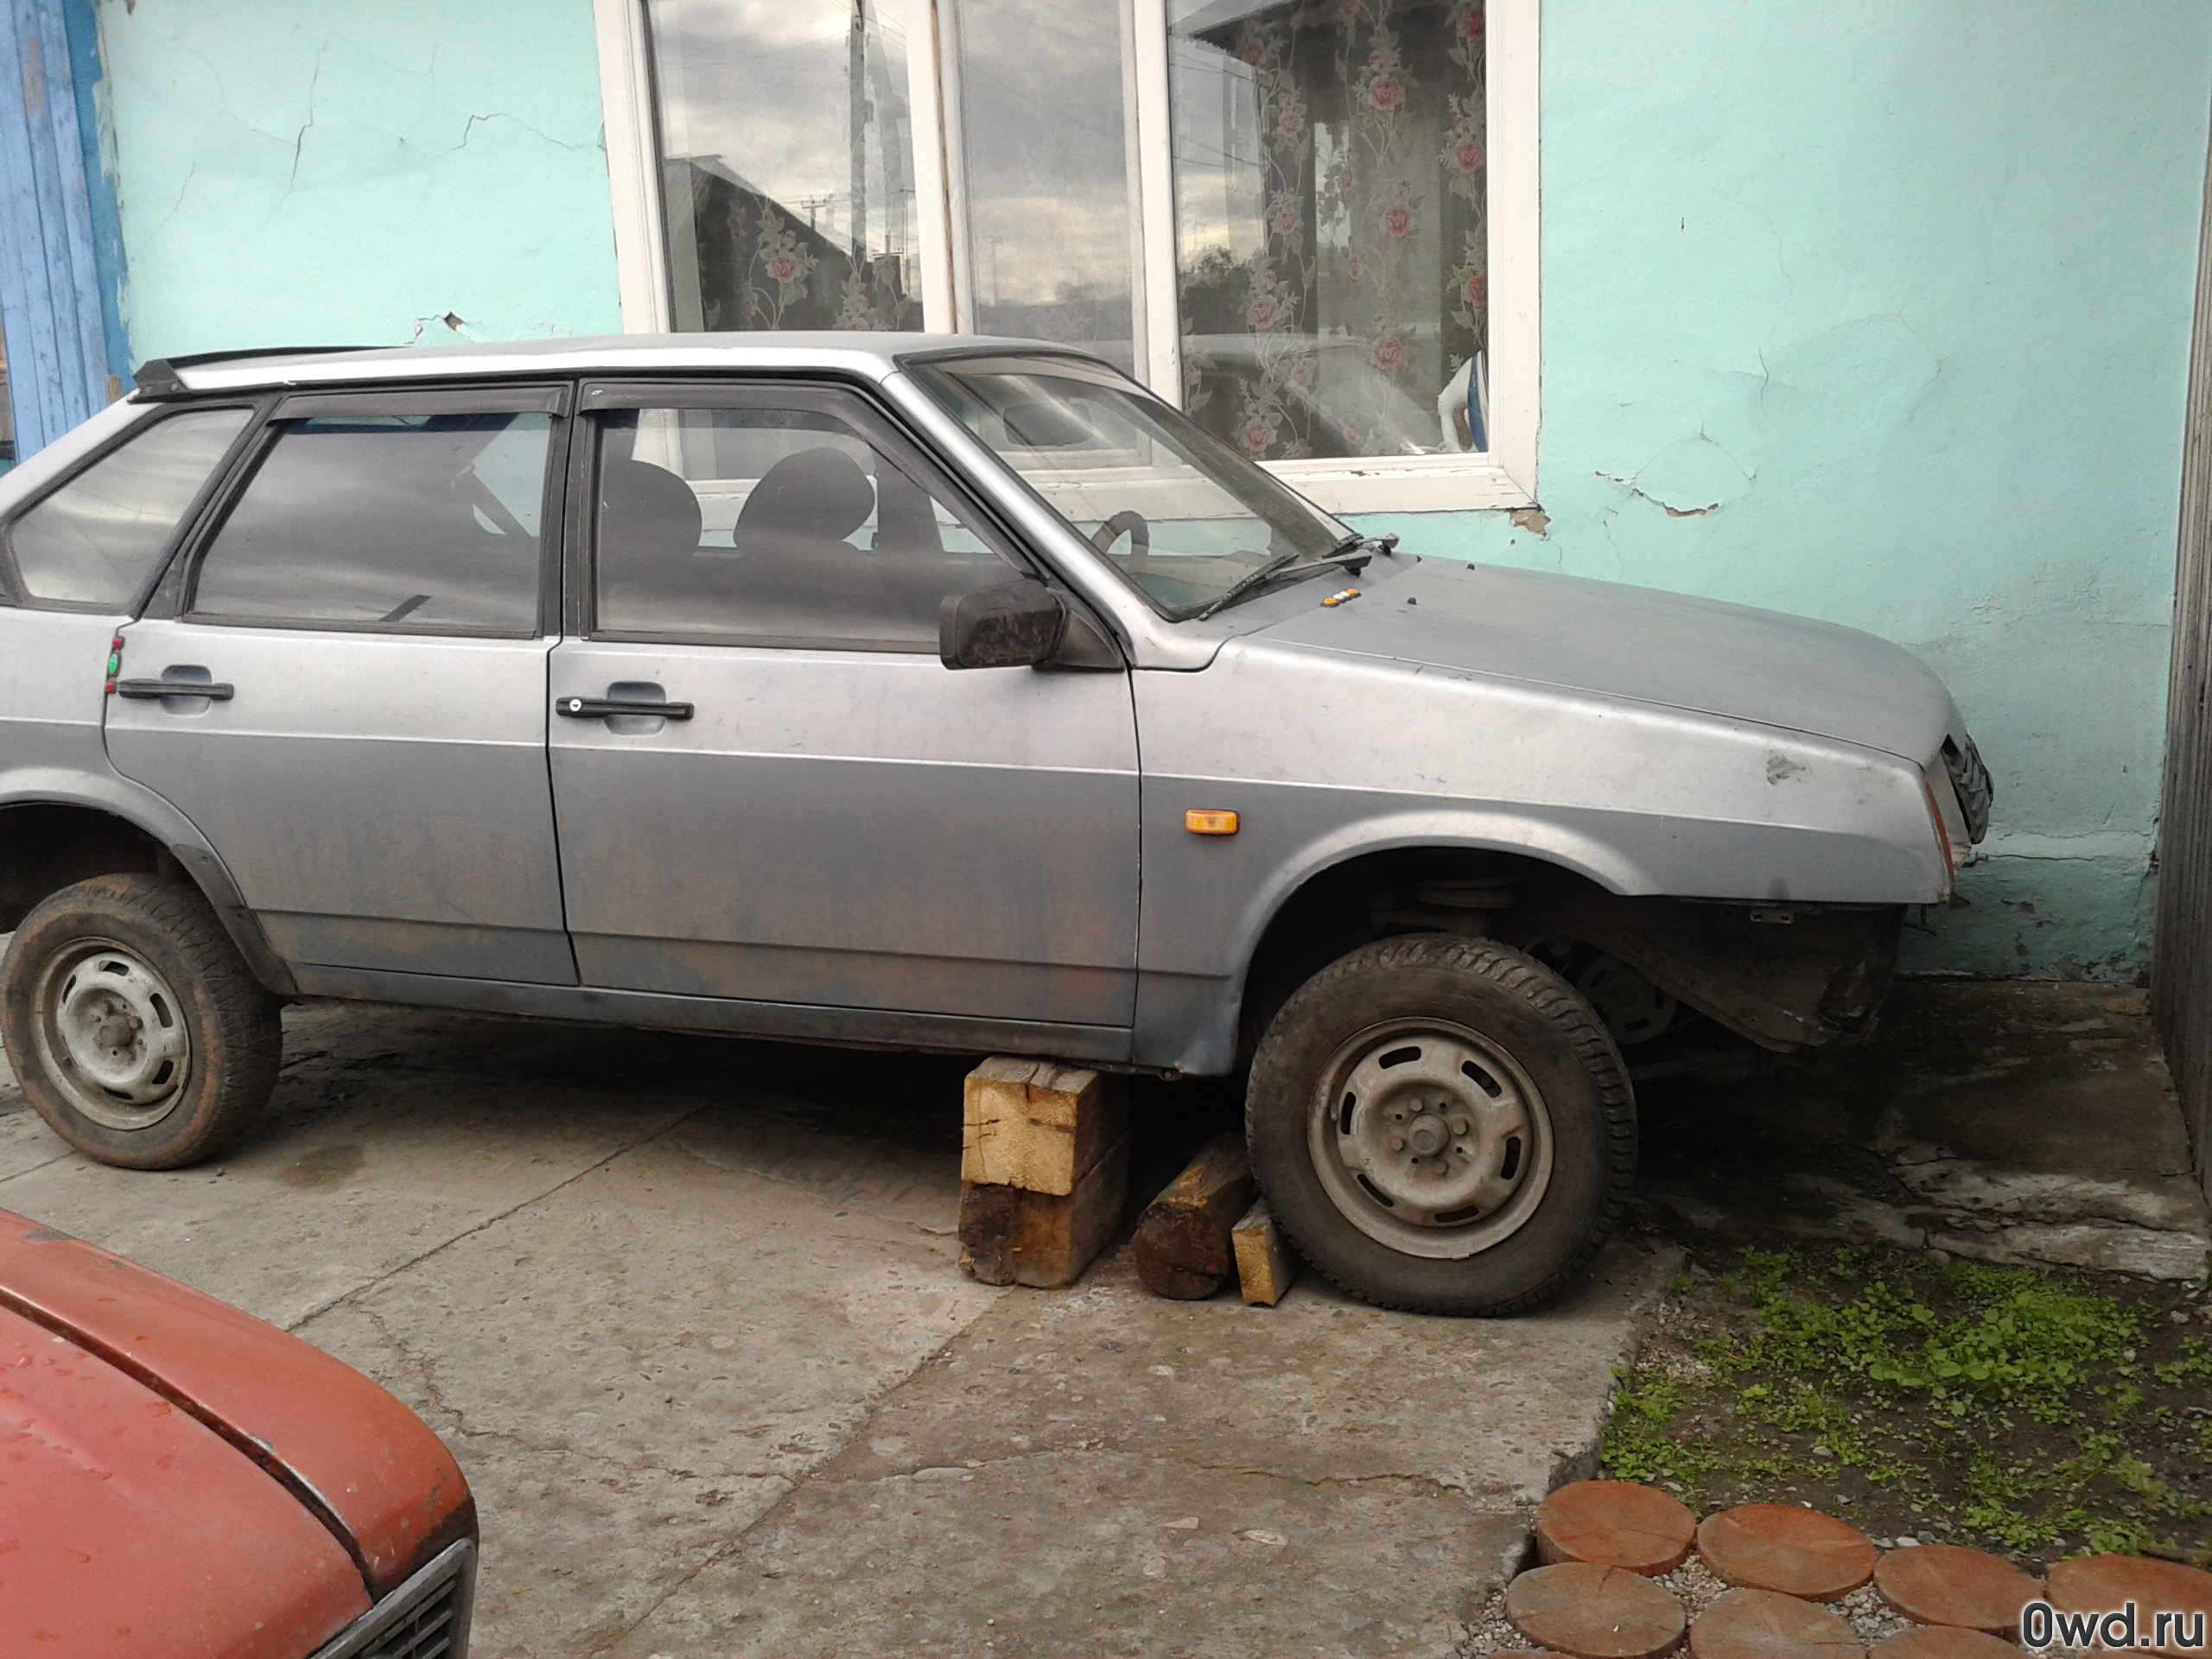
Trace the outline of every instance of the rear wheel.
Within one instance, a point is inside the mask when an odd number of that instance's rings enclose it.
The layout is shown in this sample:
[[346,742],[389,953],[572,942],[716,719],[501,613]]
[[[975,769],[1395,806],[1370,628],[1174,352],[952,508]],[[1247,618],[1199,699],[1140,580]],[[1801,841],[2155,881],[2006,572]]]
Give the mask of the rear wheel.
[[178,1167],[216,1155],[252,1128],[273,1089],[282,1052],[277,1001],[255,980],[201,895],[188,887],[142,874],[98,876],[52,894],[24,918],[0,968],[0,1034],[25,1097],[65,1141],[100,1161],[146,1170]]
[[1522,1311],[1555,1295],[1588,1263],[1618,1223],[1632,1184],[1637,1142],[1631,1090],[1618,1052],[1594,1010],[1554,973],[1523,954],[1488,940],[1438,934],[1392,938],[1357,949],[1315,975],[1280,1009],[1256,1051],[1247,1101],[1248,1135],[1255,1172],[1280,1225],[1319,1271],[1351,1293],[1381,1305],[1431,1313],[1497,1315]]

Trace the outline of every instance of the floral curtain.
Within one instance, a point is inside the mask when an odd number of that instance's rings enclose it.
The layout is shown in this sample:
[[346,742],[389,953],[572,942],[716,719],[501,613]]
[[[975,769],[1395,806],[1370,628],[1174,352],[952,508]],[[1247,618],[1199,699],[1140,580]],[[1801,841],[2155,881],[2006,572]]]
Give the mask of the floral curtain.
[[[1242,164],[1246,207],[1231,239],[1184,256],[1179,277],[1186,407],[1203,423],[1255,458],[1388,454],[1462,447],[1466,433],[1447,441],[1438,401],[1459,369],[1485,346],[1488,302],[1484,197],[1484,19],[1481,0],[1298,0],[1185,38],[1176,65],[1182,76],[1205,73],[1204,46],[1230,58],[1212,69],[1249,87],[1239,105],[1249,124],[1223,147]],[[1189,148],[1178,132],[1179,166]]]
[[[815,229],[794,211],[701,163],[686,159],[669,163],[669,194],[683,191],[690,210],[673,228],[695,237],[698,315],[678,318],[683,326],[706,329],[918,330],[922,327],[919,298],[906,287],[903,259],[898,251],[861,257]],[[679,295],[679,311],[690,296]]]

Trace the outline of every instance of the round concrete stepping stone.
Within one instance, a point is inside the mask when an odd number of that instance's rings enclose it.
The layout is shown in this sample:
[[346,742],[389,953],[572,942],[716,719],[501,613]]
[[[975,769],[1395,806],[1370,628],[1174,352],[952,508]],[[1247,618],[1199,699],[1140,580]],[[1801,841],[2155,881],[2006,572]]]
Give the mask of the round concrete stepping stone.
[[1870,1651],[1869,1659],[2020,1659],[2021,1649],[1992,1635],[1961,1626],[1924,1624],[1880,1640]]
[[1873,1584],[1885,1600],[1899,1612],[1924,1625],[1954,1626],[1995,1635],[2009,1635],[2017,1630],[2020,1607],[2043,1595],[2043,1585],[2022,1569],[1993,1554],[1961,1546],[1932,1545],[1892,1551],[1882,1556],[1874,1568]]
[[1693,1659],[1860,1659],[1864,1650],[1847,1624],[1839,1616],[1791,1595],[1758,1588],[1738,1588],[1724,1592],[1701,1612],[1689,1630],[1689,1645]]
[[1624,1569],[1587,1563],[1567,1563],[1536,1567],[1517,1576],[1507,1588],[1505,1613],[1522,1634],[1547,1649],[1577,1659],[1653,1659],[1672,1652],[1681,1641],[1688,1618],[1681,1604],[1644,1577]]
[[1604,1479],[1573,1483],[1551,1492],[1536,1511],[1535,1530],[1539,1560],[1547,1564],[1579,1562],[1620,1567],[1648,1577],[1669,1573],[1686,1560],[1696,1537],[1696,1518],[1691,1510],[1668,1493],[1636,1483]]
[[1878,1555],[1869,1538],[1844,1522],[1808,1510],[1785,1504],[1745,1505],[1708,1516],[1697,1530],[1697,1548],[1706,1567],[1732,1586],[1773,1591],[1812,1600],[1834,1601],[1870,1580]]
[[[2212,1574],[2176,1563],[2125,1555],[2101,1555],[2058,1561],[2048,1576],[2048,1598],[2054,1607],[2065,1611],[2118,1611],[2132,1600],[2138,1607],[2138,1637],[2145,1650],[2180,1659],[2202,1659],[2208,1647],[2181,1648],[2172,1638],[2177,1634],[2195,1634],[2194,1617],[2204,1615],[2208,1638],[2212,1638]],[[2182,1613],[2190,1620],[2181,1633],[2170,1630],[2167,1643],[2153,1646],[2156,1612]]]

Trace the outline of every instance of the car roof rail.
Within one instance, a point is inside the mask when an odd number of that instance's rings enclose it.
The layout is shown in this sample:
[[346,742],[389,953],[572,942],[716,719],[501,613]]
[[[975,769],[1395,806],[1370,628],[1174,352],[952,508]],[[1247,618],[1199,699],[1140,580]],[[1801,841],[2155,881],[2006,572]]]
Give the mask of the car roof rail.
[[368,351],[384,347],[365,345],[270,346],[194,353],[147,360],[133,375],[137,395],[147,399],[169,398],[187,395],[190,390],[181,379],[180,371],[206,365],[241,361],[260,358]]

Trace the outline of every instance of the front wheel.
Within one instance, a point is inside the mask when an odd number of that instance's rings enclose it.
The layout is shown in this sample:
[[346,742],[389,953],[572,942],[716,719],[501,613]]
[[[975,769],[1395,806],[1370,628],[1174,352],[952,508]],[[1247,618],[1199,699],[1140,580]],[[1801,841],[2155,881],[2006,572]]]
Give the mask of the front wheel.
[[50,895],[24,918],[0,967],[0,1033],[23,1095],[64,1140],[99,1161],[140,1169],[173,1169],[214,1156],[250,1130],[273,1090],[282,1054],[277,1001],[255,980],[210,907],[195,890],[144,874],[99,875]]
[[1354,950],[1306,982],[1272,1020],[1254,1058],[1246,1120],[1253,1168],[1278,1224],[1318,1270],[1351,1293],[1378,1305],[1433,1314],[1497,1315],[1522,1312],[1554,1296],[1588,1263],[1619,1221],[1633,1181],[1637,1143],[1632,1092],[1620,1056],[1597,1014],[1560,977],[1525,955],[1491,941],[1443,934],[1395,938]]

